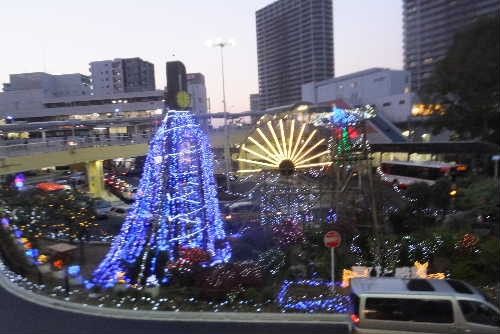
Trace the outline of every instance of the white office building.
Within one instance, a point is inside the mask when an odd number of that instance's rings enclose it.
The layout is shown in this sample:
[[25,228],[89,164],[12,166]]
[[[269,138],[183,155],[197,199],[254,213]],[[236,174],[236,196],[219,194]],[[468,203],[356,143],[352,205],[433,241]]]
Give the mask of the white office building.
[[373,68],[346,75],[316,82],[312,82],[302,85],[302,100],[316,104],[326,103],[338,100],[343,100],[351,106],[372,105],[390,121],[396,123],[406,122],[411,113],[414,98],[409,89],[409,72],[402,70],[394,70],[383,68]]

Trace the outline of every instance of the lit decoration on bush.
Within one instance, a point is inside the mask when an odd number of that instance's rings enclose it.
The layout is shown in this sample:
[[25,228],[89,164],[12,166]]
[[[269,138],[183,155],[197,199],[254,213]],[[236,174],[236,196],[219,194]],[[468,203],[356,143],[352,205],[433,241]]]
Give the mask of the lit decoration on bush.
[[[277,299],[278,304],[285,310],[293,310],[306,312],[321,311],[340,313],[345,313],[349,312],[351,305],[349,296],[344,295],[332,291],[335,286],[331,281],[309,280],[302,280],[298,281],[284,281],[282,286],[278,294]],[[293,295],[291,290],[294,288],[300,288],[300,293]],[[312,297],[303,291],[311,290]]]
[[60,270],[64,267],[64,263],[63,260],[59,259],[53,262],[53,266],[57,269]]
[[459,242],[459,248],[462,248],[460,249],[468,251],[472,250],[472,248],[478,244],[479,240],[477,236],[471,233],[468,233],[463,236],[463,237]]
[[75,277],[79,275],[80,275],[81,269],[79,265],[70,265],[72,266],[68,266],[67,271],[70,276]]
[[276,277],[283,268],[285,266],[286,256],[281,250],[277,249],[270,249],[260,254],[257,261],[260,267],[264,269],[265,271],[270,273],[272,277]]
[[283,247],[287,247],[291,245],[299,243],[304,242],[303,224],[291,220],[287,220],[279,224],[274,224],[272,227],[274,238],[279,245]]
[[[107,255],[95,271],[92,278],[96,284],[107,288],[115,285],[120,279],[138,287],[144,286],[148,277],[153,277],[156,284],[169,283],[168,263],[175,263],[188,248],[201,248],[209,254],[213,262],[227,262],[231,255],[230,245],[224,240],[226,236],[223,227],[223,222],[220,216],[213,170],[213,157],[208,139],[190,113],[186,111],[169,111],[150,144],[150,149],[145,163],[144,170],[132,209],[123,224],[119,235],[115,238]],[[125,273],[123,278],[118,278],[117,273]]]
[[39,264],[44,264],[48,262],[48,256],[43,254],[42,254],[38,256],[37,260]]
[[264,276],[261,268],[256,262],[250,261],[243,261],[245,262],[240,262],[224,264],[219,264],[211,268],[203,274],[199,280],[198,279],[197,285],[202,288],[202,295],[206,297],[217,298],[226,297],[228,293],[239,291],[243,288],[252,288],[262,287],[264,282],[263,278]]
[[[254,159],[238,158],[238,161],[248,164],[255,169],[244,169],[237,171],[241,173],[250,172],[258,172],[264,170],[279,170],[282,174],[291,175],[298,169],[304,169],[314,167],[322,167],[332,164],[328,161],[319,161],[323,158],[329,159],[330,150],[326,149],[317,152],[321,145],[326,146],[326,139],[314,139],[318,131],[315,129],[306,136],[304,134],[306,127],[306,122],[296,129],[295,120],[285,121],[290,124],[285,126],[285,122],[282,118],[274,126],[272,121],[266,122],[266,127],[257,128],[256,132],[259,136],[258,140],[252,137],[248,137],[248,143],[242,145],[241,149],[250,155]],[[298,130],[298,134],[296,135],[294,130]]]
[[17,189],[19,189],[23,188],[25,183],[26,179],[25,175],[22,173],[17,173],[14,179],[14,184]]
[[310,183],[306,184],[298,184],[284,180],[278,180],[273,182],[270,180],[259,187],[260,197],[260,222],[265,225],[276,225],[288,221],[292,221],[297,224],[304,223],[310,214],[313,207],[318,200],[319,196],[318,188],[317,184]]
[[1,225],[5,228],[9,227],[10,223],[10,220],[8,218],[4,217],[0,220]]
[[337,221],[337,214],[335,210],[336,209],[330,208],[328,211],[326,218],[326,223],[329,224],[335,224]]

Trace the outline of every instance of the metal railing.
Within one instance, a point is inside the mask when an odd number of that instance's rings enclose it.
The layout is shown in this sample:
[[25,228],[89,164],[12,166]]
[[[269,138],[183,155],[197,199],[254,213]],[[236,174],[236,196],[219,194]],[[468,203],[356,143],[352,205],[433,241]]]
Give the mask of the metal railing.
[[0,142],[0,157],[6,157],[23,156],[51,152],[72,150],[80,148],[130,145],[148,143],[150,138],[150,134],[137,134],[135,135],[113,136],[107,137],[101,136],[69,137],[65,139],[60,137],[52,138],[27,140],[22,143],[15,142],[11,144],[7,141],[2,144]]

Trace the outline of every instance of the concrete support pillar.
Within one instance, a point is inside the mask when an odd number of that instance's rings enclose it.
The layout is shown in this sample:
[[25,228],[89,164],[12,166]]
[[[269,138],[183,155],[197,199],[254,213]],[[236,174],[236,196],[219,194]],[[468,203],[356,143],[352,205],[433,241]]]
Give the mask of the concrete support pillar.
[[95,161],[91,161],[86,163],[86,168],[88,181],[89,191],[93,197],[98,197],[105,198],[107,197],[107,193],[104,187],[104,179],[103,164],[103,160],[97,160]]

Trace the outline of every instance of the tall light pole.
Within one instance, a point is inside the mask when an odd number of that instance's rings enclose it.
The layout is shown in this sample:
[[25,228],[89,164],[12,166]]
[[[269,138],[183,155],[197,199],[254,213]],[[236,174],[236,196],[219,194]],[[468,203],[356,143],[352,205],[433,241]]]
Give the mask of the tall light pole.
[[225,40],[221,38],[217,38],[216,40],[212,41],[211,40],[207,41],[207,45],[220,48],[221,69],[222,83],[223,102],[224,122],[224,156],[225,166],[226,186],[226,190],[230,192],[230,183],[229,176],[231,168],[231,162],[229,142],[229,133],[227,109],[226,100],[225,85],[224,62],[223,51],[224,47],[230,46],[234,45],[234,41],[230,40]]

